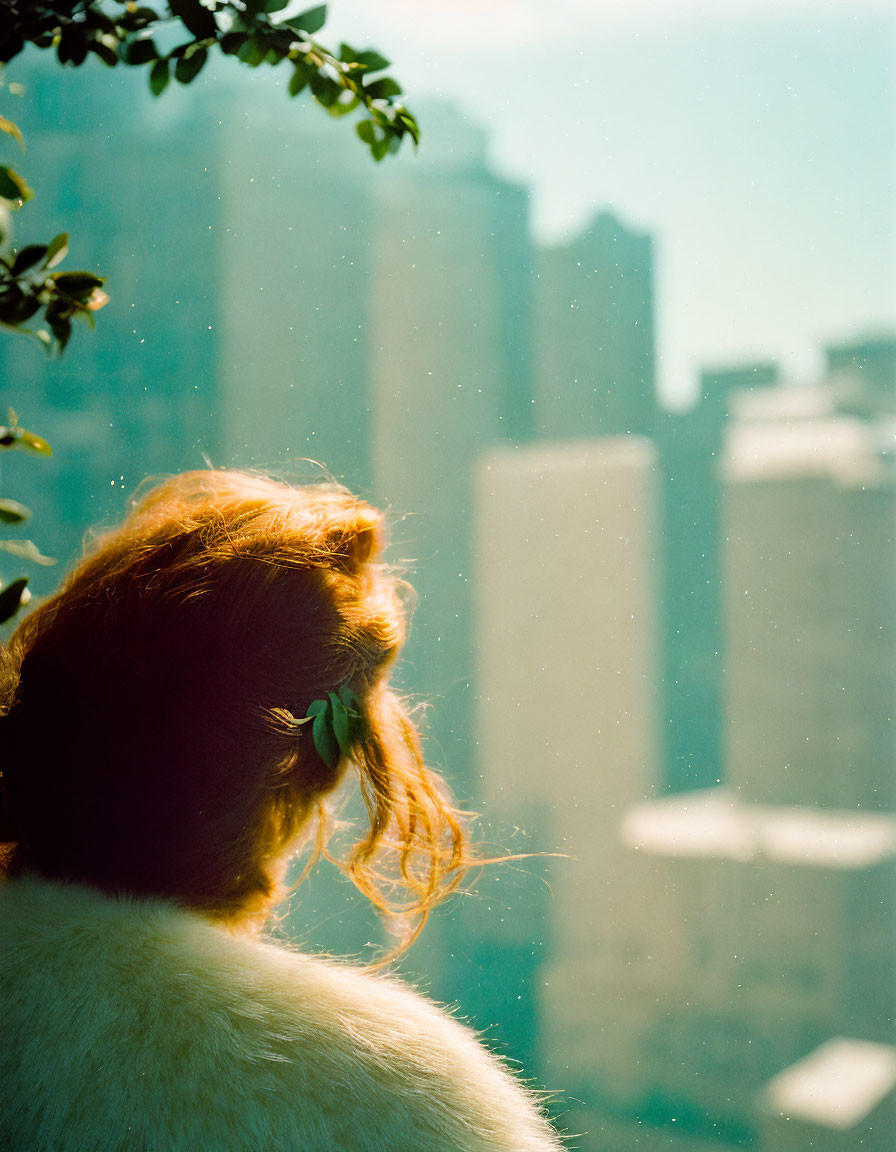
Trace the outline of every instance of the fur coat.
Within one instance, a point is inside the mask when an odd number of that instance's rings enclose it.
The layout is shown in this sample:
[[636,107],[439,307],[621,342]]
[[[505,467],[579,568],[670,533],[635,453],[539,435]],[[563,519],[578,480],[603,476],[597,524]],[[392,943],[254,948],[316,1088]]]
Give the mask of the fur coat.
[[395,979],[374,976],[332,960],[297,953],[283,946],[231,934],[199,915],[163,901],[112,898],[92,889],[26,877],[0,884],[0,1149],[34,1152],[276,1150],[303,1152],[559,1152],[561,1147],[526,1091],[469,1031],[446,1013]]

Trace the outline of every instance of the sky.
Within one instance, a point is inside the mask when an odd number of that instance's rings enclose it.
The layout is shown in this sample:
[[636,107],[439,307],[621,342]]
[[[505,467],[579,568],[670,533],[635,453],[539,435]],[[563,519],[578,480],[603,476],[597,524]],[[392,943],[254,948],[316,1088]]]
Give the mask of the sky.
[[896,329],[896,98],[894,92],[896,21],[891,5],[874,0],[627,0],[553,0],[442,0],[332,0],[323,40],[344,38],[357,47],[374,46],[391,58],[410,105],[433,97],[452,102],[487,132],[490,164],[500,175],[531,188],[533,234],[542,244],[569,241],[601,207],[654,236],[660,388],[668,404],[681,405],[693,397],[699,367],[775,357],[792,377],[809,381],[820,369],[823,344]]

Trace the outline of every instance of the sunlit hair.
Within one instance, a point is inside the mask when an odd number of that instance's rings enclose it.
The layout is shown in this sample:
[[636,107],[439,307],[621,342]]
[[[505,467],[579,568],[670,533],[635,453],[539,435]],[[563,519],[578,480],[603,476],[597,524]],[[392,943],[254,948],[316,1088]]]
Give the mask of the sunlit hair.
[[[315,751],[309,726],[295,726],[313,701],[348,684],[360,699],[364,720],[352,756],[369,816],[369,829],[342,863],[356,886],[413,938],[433,906],[457,884],[471,860],[463,814],[454,808],[441,778],[424,765],[418,734],[402,702],[387,685],[387,672],[404,639],[406,586],[381,560],[381,514],[336,484],[296,487],[251,473],[218,470],[188,473],[165,481],[143,496],[120,527],[95,537],[61,589],[24,618],[7,647],[0,677],[1,745],[7,873],[28,870],[113,891],[167,897],[230,922],[265,912],[277,894],[283,856],[298,835],[323,818],[323,803],[349,765],[331,770]],[[314,839],[324,844],[323,823]]]

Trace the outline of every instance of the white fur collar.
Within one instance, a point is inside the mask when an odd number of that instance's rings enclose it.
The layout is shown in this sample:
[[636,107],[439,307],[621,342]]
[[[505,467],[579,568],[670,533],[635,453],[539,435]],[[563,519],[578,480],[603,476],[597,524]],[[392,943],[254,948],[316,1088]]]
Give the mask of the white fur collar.
[[162,901],[110,898],[92,889],[26,878],[0,884],[0,1146],[7,1149],[49,1150],[284,1149],[305,1152],[558,1152],[560,1145],[539,1114],[532,1098],[460,1023],[398,981],[269,943],[233,936],[199,916]]

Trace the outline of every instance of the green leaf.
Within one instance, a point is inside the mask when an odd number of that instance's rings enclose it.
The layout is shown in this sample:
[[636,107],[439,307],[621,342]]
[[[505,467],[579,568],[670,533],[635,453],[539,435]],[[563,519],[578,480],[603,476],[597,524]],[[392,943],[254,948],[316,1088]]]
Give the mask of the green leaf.
[[0,549],[23,559],[45,566],[55,565],[56,560],[43,555],[31,540],[0,540]]
[[151,91],[154,96],[159,96],[166,88],[170,80],[169,65],[167,59],[159,59],[153,66],[150,72],[149,82]]
[[119,63],[119,59],[115,50],[99,39],[94,39],[88,42],[88,48],[104,62],[109,67],[114,67]]
[[208,53],[205,48],[200,48],[188,56],[181,57],[177,62],[175,69],[175,79],[182,84],[189,84],[199,73],[206,62]]
[[362,120],[356,126],[356,133],[364,143],[371,145],[375,142],[376,138],[375,126],[372,120]]
[[85,23],[71,23],[63,25],[57,45],[57,56],[61,64],[70,63],[76,67],[81,65],[86,58],[88,47],[89,30]]
[[331,770],[335,770],[338,765],[340,757],[340,749],[332,725],[332,709],[328,700],[322,709],[315,716],[312,727],[312,736],[314,745],[318,754]]
[[64,349],[70,337],[72,325],[71,320],[71,308],[64,307],[57,297],[47,306],[45,312],[45,322],[50,329],[60,352]]
[[319,31],[326,21],[327,11],[327,5],[325,4],[306,11],[283,22],[288,27],[294,31],[309,34]]
[[250,67],[258,67],[264,60],[267,53],[267,49],[259,41],[256,37],[252,36],[246,39],[236,54],[238,58]]
[[25,152],[25,143],[23,135],[17,125],[6,117],[0,116],[0,131],[12,136],[18,143],[23,153]]
[[264,7],[264,11],[268,13],[274,13],[282,10],[288,6],[290,0],[266,0]]
[[0,498],[0,522],[7,524],[19,524],[25,522],[31,515],[30,511],[23,505],[11,499],[5,498]]
[[15,283],[11,281],[0,294],[0,322],[13,327],[17,327],[34,315],[41,308],[41,301],[34,289],[24,290]]
[[69,233],[61,233],[54,238],[47,247],[44,259],[44,267],[49,270],[56,266],[64,259],[68,252]]
[[317,100],[325,107],[330,108],[335,104],[343,90],[339,84],[330,77],[316,70],[311,76],[310,81],[311,90]]
[[117,18],[118,23],[129,30],[141,30],[161,20],[160,14],[155,10],[149,7],[141,6],[132,11],[126,11],[119,14]]
[[239,31],[232,31],[225,34],[221,39],[219,43],[222,52],[227,55],[237,55],[240,49],[248,38],[248,33]]
[[381,140],[375,140],[371,145],[371,151],[374,158],[377,162],[381,161],[388,153],[390,148],[390,140],[388,136]]
[[288,90],[291,97],[298,95],[308,84],[313,70],[303,61],[300,60],[295,62],[295,67],[293,75],[290,80]]
[[402,87],[392,78],[386,77],[372,83],[364,87],[364,91],[366,96],[372,99],[387,99],[402,94]]
[[9,167],[0,165],[0,197],[14,201],[18,200],[25,201],[30,200],[33,196],[33,191],[19,174]]
[[145,64],[158,59],[159,54],[152,38],[142,38],[134,40],[127,45],[125,58],[127,63],[134,66]]
[[56,273],[49,278],[55,283],[59,290],[67,295],[77,298],[86,297],[96,288],[101,287],[105,280],[92,273],[84,271],[71,271],[69,272]]
[[30,597],[27,593],[28,578],[22,577],[13,581],[0,592],[0,623],[4,623],[13,617],[23,604],[27,603]]
[[27,246],[17,252],[14,258],[12,266],[12,272],[14,276],[18,276],[23,272],[45,258],[49,246],[37,244]]
[[415,145],[419,145],[420,133],[419,126],[414,116],[400,105],[396,108],[402,110],[398,112],[397,120],[412,138]]
[[320,714],[326,711],[328,705],[328,701],[321,699],[316,699],[309,705],[306,716],[314,719]]
[[354,691],[350,686],[346,685],[339,689],[339,695],[346,708],[351,712],[355,713],[360,717],[361,713],[360,704]]
[[113,35],[115,34],[116,28],[114,21],[107,15],[99,9],[92,6],[86,9],[84,13],[84,21],[89,28],[98,29],[103,33]]
[[41,303],[38,297],[29,293],[24,293],[16,305],[10,322],[15,325],[20,325],[32,317],[41,308]]
[[70,317],[61,315],[53,312],[48,308],[45,314],[46,322],[50,328],[60,353],[65,349],[71,336],[72,324]]
[[332,710],[333,730],[338,745],[343,755],[348,755],[352,742],[349,718],[344,703],[335,692],[329,692],[329,698]]
[[329,111],[332,117],[340,117],[352,112],[361,102],[359,97],[343,90],[333,104],[329,106]]
[[355,62],[361,65],[369,72],[379,71],[390,66],[390,61],[374,50],[369,50],[357,53],[354,57]]
[[169,0],[169,6],[173,15],[178,17],[191,34],[198,39],[203,39],[216,36],[218,28],[213,13],[196,0]]
[[13,282],[0,294],[0,323],[12,325],[17,324],[18,309],[25,297],[23,291]]

